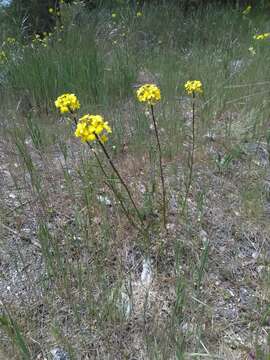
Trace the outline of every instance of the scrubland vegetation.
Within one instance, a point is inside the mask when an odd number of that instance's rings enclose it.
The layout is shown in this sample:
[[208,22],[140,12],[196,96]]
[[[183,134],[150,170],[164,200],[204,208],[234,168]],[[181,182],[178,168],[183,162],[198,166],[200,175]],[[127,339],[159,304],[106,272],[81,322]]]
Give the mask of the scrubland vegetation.
[[54,31],[24,36],[23,26],[4,7],[0,8],[0,151],[0,235],[0,359],[64,360],[69,359],[223,359],[270,360],[270,329],[269,284],[270,248],[270,93],[270,36],[269,7],[266,3],[248,7],[212,4],[190,8],[186,11],[172,2],[148,3],[136,7],[117,0],[114,6],[103,6],[90,10],[81,2],[61,4]]

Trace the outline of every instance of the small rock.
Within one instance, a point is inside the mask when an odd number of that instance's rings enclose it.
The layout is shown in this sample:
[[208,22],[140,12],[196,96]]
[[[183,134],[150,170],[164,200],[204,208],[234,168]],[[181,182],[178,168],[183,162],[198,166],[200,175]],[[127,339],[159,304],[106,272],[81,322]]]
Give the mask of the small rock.
[[240,300],[243,305],[248,305],[250,303],[251,297],[251,296],[249,292],[246,288],[242,287],[240,287],[239,294],[240,296]]
[[50,352],[52,356],[52,360],[68,360],[70,359],[67,353],[62,349],[57,347],[57,348],[52,349]]
[[144,286],[149,287],[152,281],[152,272],[151,263],[149,258],[147,258],[143,260],[143,267],[141,275],[141,281]]
[[98,194],[97,198],[99,202],[107,206],[111,206],[112,204],[110,200],[107,196],[99,195]]

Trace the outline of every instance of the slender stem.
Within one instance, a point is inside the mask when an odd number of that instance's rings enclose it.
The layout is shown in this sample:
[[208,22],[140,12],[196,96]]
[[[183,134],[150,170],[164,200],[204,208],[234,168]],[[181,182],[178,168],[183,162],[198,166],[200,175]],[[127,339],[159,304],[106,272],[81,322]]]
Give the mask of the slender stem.
[[[113,192],[115,196],[118,200],[127,218],[130,222],[137,230],[141,230],[139,226],[135,223],[130,215],[128,210],[125,205],[121,196],[115,188],[111,183],[110,181],[109,182],[105,182],[107,185]],[[106,179],[108,179],[109,181],[109,177],[106,171],[103,166],[101,161],[98,155],[95,150],[88,141],[86,142],[91,151],[93,152],[99,166]],[[73,119],[75,124],[77,125],[78,122],[76,116],[74,116]]]
[[188,165],[189,167],[189,174],[188,181],[186,187],[186,192],[183,207],[183,211],[184,211],[186,206],[187,200],[192,183],[193,173],[194,162],[195,144],[195,99],[195,94],[193,91],[192,96],[192,141],[192,146],[191,151],[189,155]]
[[[139,230],[141,229],[135,224],[135,223],[131,217],[120,195],[113,185],[112,185],[110,181],[108,182],[106,182],[106,183],[111,190],[112,190],[116,197],[119,201],[122,208],[126,216],[132,225]],[[107,179],[109,179],[109,177],[104,168],[96,152],[92,147],[88,141],[87,143],[89,147],[93,152],[95,157],[102,172]]]
[[167,230],[166,223],[167,225],[166,214],[166,195],[165,182],[163,170],[162,158],[162,154],[160,141],[157,127],[156,120],[155,118],[153,105],[151,105],[151,110],[152,118],[154,126],[155,132],[159,154],[159,160],[160,174],[162,186],[163,207],[163,223],[165,230]]
[[144,225],[143,220],[141,215],[132,196],[130,191],[128,187],[117,169],[114,164],[111,158],[104,145],[97,134],[95,134],[98,142],[102,149],[112,168],[119,179],[121,183],[125,189],[133,206],[142,225],[143,227]]

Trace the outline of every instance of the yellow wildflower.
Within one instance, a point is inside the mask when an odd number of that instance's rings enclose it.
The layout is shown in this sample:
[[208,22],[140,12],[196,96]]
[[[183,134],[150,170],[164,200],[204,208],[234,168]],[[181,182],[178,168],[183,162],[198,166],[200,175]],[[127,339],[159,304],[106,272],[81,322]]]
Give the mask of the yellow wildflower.
[[3,50],[1,51],[0,52],[0,64],[5,64],[3,63],[7,62],[7,58],[6,54]]
[[112,15],[112,18],[116,18],[117,14],[116,13],[112,13],[111,17]]
[[189,95],[197,93],[201,93],[203,92],[202,88],[202,84],[201,81],[197,80],[192,80],[194,81],[187,81],[184,86],[186,91]]
[[77,95],[67,93],[58,97],[55,102],[55,106],[59,109],[61,113],[73,112],[79,109],[80,108],[80,104],[76,96]]
[[143,15],[142,12],[141,13],[140,11],[136,13],[137,18],[138,17],[141,17]]
[[54,9],[53,8],[49,8],[48,11],[51,15],[54,11]]
[[243,10],[242,15],[244,15],[245,16],[249,14],[252,8],[251,5],[249,5]]
[[252,37],[256,40],[262,40],[270,38],[270,33],[268,33],[270,32],[266,33],[255,35]]
[[15,44],[16,40],[14,37],[7,37],[6,41],[7,43],[12,45]]
[[146,102],[150,105],[154,105],[156,103],[161,99],[161,95],[160,90],[155,84],[146,84],[142,86],[137,90],[137,97],[140,102]]
[[103,143],[105,143],[108,139],[107,134],[111,133],[112,131],[109,125],[108,126],[108,122],[104,121],[103,117],[99,115],[93,115],[87,114],[80,118],[75,131],[75,136],[80,138],[82,142],[89,142],[94,141],[98,139]]

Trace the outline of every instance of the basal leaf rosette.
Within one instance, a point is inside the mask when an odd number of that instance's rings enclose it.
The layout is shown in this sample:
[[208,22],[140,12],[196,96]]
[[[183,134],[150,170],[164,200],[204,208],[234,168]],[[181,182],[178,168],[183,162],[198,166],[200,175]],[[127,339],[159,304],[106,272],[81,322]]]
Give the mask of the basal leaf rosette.
[[112,132],[111,128],[108,124],[108,122],[104,121],[103,117],[99,115],[94,115],[86,114],[80,118],[77,124],[77,127],[75,131],[75,136],[81,139],[82,142],[92,142],[98,140],[102,142],[103,143],[105,143],[108,139],[107,135],[111,133]]
[[137,90],[137,99],[141,102],[145,102],[150,105],[154,105],[158,102],[160,101],[161,97],[160,89],[154,84],[146,84],[142,86]]
[[60,96],[56,99],[55,104],[56,108],[59,109],[59,110],[61,114],[68,113],[72,113],[79,109],[80,108],[80,104],[75,94],[71,93],[67,93]]

